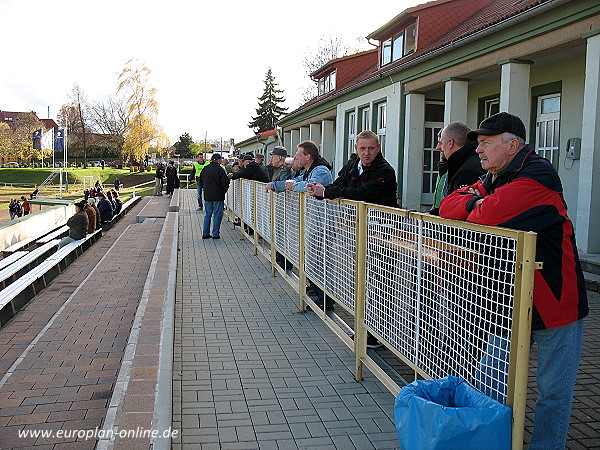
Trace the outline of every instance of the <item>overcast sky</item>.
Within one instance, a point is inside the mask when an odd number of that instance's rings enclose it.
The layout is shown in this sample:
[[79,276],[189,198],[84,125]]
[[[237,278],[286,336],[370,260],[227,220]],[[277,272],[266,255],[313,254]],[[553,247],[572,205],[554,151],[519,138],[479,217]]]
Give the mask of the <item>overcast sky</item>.
[[298,2],[173,0],[106,0],[102,2],[79,0],[0,0],[0,21],[3,39],[0,72],[0,111],[37,111],[39,118],[46,118],[50,106],[50,117],[54,118],[76,82],[91,99],[100,99],[114,92],[118,74],[129,59],[136,58],[152,70],[151,84],[158,89],[159,121],[173,142],[186,131],[196,140],[220,138],[241,141],[253,135],[247,124],[254,114],[264,87],[264,77],[270,66],[291,111],[301,104],[301,92],[307,78],[302,62],[307,49],[316,46],[320,38],[327,35],[340,36],[350,42],[377,29],[408,7],[424,2],[417,0],[381,0],[371,3],[360,0],[333,1],[305,0]]

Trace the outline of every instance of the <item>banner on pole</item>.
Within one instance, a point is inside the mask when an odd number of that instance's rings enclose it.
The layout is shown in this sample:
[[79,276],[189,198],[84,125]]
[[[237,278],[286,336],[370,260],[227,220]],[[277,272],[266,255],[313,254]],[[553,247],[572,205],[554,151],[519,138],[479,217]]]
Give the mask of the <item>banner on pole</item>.
[[53,150],[54,138],[54,129],[51,129],[43,133],[41,140],[41,145],[42,149],[47,150]]
[[42,131],[43,130],[39,129],[34,131],[32,135],[33,145],[33,149],[41,150],[41,139]]
[[64,129],[58,129],[55,134],[54,145],[54,150],[57,151],[64,151],[64,143],[66,136],[66,130]]

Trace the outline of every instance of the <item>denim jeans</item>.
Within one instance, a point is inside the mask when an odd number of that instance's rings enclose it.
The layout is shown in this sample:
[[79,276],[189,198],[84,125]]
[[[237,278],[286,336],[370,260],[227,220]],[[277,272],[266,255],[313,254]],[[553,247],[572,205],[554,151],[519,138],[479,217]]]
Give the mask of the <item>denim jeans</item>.
[[[532,342],[536,342],[538,346],[536,382],[541,393],[536,402],[534,420],[534,429],[529,446],[529,450],[544,449],[564,449],[570,420],[574,388],[581,354],[583,334],[583,321],[579,320],[571,324],[556,328],[532,331]],[[505,381],[501,383],[492,381],[507,376],[508,370],[509,341],[502,336],[490,335],[488,347],[480,362],[480,367],[476,376],[478,389],[502,403],[506,403]]]
[[536,403],[534,419],[534,429],[529,446],[529,450],[544,449],[565,449],[567,435],[570,419],[574,388],[581,354],[583,334],[583,321],[579,320],[566,326],[532,332],[532,339],[538,344],[538,365],[536,379],[540,394]]
[[201,208],[203,207],[202,196],[202,186],[199,182],[197,177],[196,179],[197,195],[198,207]]
[[224,201],[205,201],[205,213],[203,231],[203,236],[209,236],[210,234],[211,216],[214,216],[212,222],[213,222],[212,233],[212,237],[220,237],[220,227],[223,216],[224,205]]

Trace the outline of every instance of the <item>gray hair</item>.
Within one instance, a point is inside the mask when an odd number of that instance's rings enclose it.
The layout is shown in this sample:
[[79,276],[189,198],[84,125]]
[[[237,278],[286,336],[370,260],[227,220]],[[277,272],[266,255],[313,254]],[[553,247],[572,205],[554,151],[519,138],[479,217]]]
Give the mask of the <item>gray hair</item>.
[[446,139],[453,139],[457,145],[461,147],[465,145],[467,141],[467,134],[471,131],[469,127],[465,124],[457,121],[449,123],[445,128],[445,135]]
[[507,132],[505,132],[501,134],[501,138],[503,143],[507,143],[512,140],[517,140],[517,141],[519,145],[519,150],[521,150],[525,145],[525,140],[521,137],[514,134]]

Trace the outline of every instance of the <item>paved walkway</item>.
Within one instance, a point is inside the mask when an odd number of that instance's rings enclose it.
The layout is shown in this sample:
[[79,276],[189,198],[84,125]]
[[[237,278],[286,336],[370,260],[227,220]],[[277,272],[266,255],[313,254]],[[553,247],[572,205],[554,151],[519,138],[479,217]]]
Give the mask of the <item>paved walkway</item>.
[[393,396],[366,370],[364,382],[358,383],[353,380],[354,355],[313,313],[297,314],[297,295],[281,277],[272,278],[270,266],[262,256],[253,256],[248,241],[240,241],[239,227],[233,232],[231,223],[223,223],[220,240],[201,240],[201,227],[204,214],[196,212],[195,195],[189,192],[180,200],[180,251],[176,299],[174,386],[174,428],[182,429],[180,438],[174,441],[173,448],[234,448],[253,449],[338,448],[348,449],[399,448],[393,420]]
[[[149,220],[143,223],[135,223],[137,213],[149,200],[144,199],[21,311],[0,332],[0,449],[33,447],[58,449],[67,448],[93,449],[96,441],[65,437],[18,437],[19,430],[93,430],[102,426],[121,364],[133,321],[142,293],[164,219]],[[164,209],[168,209],[168,199],[159,199],[165,203]]]

